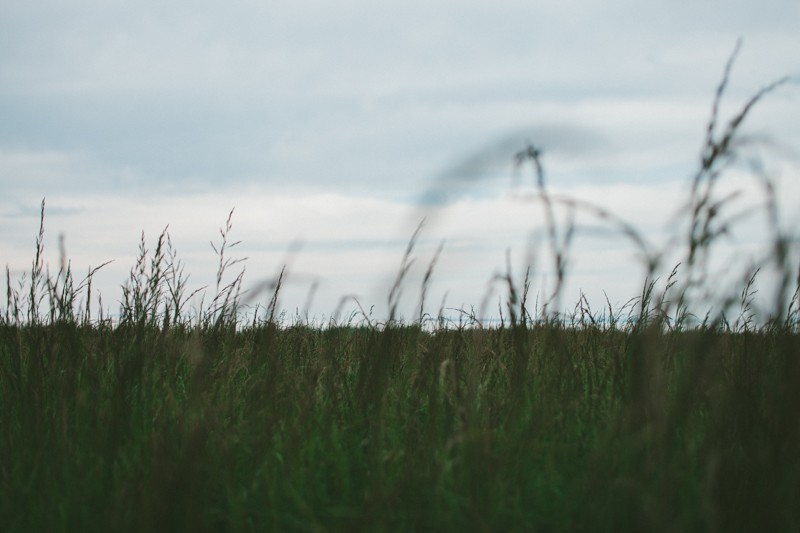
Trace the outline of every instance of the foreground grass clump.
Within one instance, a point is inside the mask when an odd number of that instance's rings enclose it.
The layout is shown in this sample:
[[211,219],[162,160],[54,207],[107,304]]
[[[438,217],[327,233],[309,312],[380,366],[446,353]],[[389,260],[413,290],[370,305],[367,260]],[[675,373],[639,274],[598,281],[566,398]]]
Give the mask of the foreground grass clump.
[[800,463],[800,391],[800,337],[781,329],[752,332],[571,329],[555,325],[493,329],[447,329],[428,333],[417,327],[279,327],[269,323],[241,331],[228,328],[81,327],[73,322],[40,326],[0,326],[0,456],[0,517],[6,531],[70,531],[415,530],[742,530],[795,530],[800,523]]

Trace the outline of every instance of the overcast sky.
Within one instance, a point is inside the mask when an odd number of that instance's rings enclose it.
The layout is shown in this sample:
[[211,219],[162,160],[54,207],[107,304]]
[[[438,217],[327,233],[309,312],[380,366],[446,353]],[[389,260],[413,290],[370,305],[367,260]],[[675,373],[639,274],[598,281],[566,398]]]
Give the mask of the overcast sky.
[[[728,118],[759,88],[785,75],[800,77],[800,3],[795,0],[679,0],[668,3],[616,0],[592,1],[323,1],[129,2],[106,0],[0,0],[0,257],[15,275],[30,267],[41,199],[47,197],[48,262],[58,264],[57,235],[64,234],[68,254],[79,273],[108,259],[115,261],[100,275],[106,303],[113,302],[136,253],[141,231],[153,243],[166,224],[197,285],[212,279],[216,262],[209,243],[234,206],[234,232],[252,284],[275,273],[295,241],[303,246],[291,259],[293,278],[283,301],[287,307],[301,306],[314,279],[321,285],[311,313],[331,313],[341,295],[357,294],[367,306],[384,304],[386,276],[396,269],[423,202],[440,205],[425,232],[418,263],[425,265],[439,241],[446,239],[435,299],[447,292],[451,307],[478,305],[492,274],[503,265],[509,247],[517,270],[525,263],[526,247],[542,218],[534,205],[514,200],[512,155],[530,142],[542,148],[549,184],[558,191],[584,197],[614,209],[657,240],[664,236],[697,161],[714,91],[738,38],[744,39],[721,113]],[[746,122],[745,132],[762,140],[758,152],[787,191],[781,196],[787,205],[799,205],[800,89],[795,81],[765,98]],[[596,293],[606,287],[614,301],[625,301],[631,275],[621,264],[636,261],[624,242],[586,238],[576,252],[575,287]]]

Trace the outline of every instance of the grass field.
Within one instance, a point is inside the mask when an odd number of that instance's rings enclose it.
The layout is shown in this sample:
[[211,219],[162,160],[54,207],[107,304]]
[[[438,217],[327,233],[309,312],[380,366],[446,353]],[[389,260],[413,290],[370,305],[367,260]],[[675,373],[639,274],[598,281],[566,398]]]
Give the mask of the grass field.
[[[794,236],[777,223],[775,191],[764,185],[771,252],[757,263],[778,282],[774,306],[767,315],[756,315],[751,304],[759,272],[755,268],[736,292],[713,306],[702,300],[708,258],[725,224],[725,200],[716,196],[715,183],[730,160],[735,132],[750,109],[773,85],[758,93],[718,135],[716,109],[727,79],[727,70],[715,102],[706,146],[688,201],[684,262],[661,289],[652,276],[643,281],[642,296],[625,309],[592,310],[582,299],[571,313],[530,313],[526,281],[518,282],[508,273],[504,322],[488,328],[466,312],[464,320],[372,321],[357,314],[340,323],[313,324],[279,317],[279,280],[261,317],[243,320],[240,303],[242,275],[229,275],[235,263],[226,258],[228,223],[217,248],[220,268],[214,298],[191,313],[185,279],[165,233],[150,251],[142,241],[140,256],[124,286],[119,319],[93,315],[91,277],[75,281],[67,263],[52,277],[42,264],[41,231],[30,274],[18,283],[7,276],[6,306],[0,318],[0,529],[8,531],[595,531],[800,531],[800,308]],[[520,163],[532,163],[538,177],[559,290],[571,227],[558,227],[553,211],[570,203],[547,194],[536,149],[521,152]],[[597,207],[572,204],[572,208],[590,210],[636,242],[637,233]],[[650,272],[659,274],[658,255],[648,255]],[[705,315],[692,312],[705,302],[716,310]]]

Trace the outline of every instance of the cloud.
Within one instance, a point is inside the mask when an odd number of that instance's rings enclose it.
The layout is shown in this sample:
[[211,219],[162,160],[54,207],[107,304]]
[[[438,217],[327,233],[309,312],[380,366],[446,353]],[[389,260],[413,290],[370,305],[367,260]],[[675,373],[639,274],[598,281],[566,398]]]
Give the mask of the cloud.
[[[160,196],[137,202],[119,195],[62,194],[48,197],[45,218],[45,256],[52,266],[57,264],[57,236],[63,233],[69,255],[78,274],[113,258],[96,280],[95,290],[102,292],[107,305],[119,298],[119,287],[133,265],[142,231],[150,247],[167,225],[179,258],[185,262],[193,287],[212,286],[217,262],[208,240],[218,241],[218,231],[234,206],[232,238],[243,242],[230,252],[230,257],[247,257],[246,287],[252,288],[273,277],[284,263],[290,264],[281,302],[290,310],[303,305],[314,282],[319,283],[312,313],[332,313],[344,295],[356,294],[365,305],[375,305],[378,317],[387,314],[386,300],[414,225],[405,223],[415,211],[415,203],[331,193],[279,194],[242,187],[211,193],[185,194],[179,197]],[[555,277],[543,227],[542,205],[523,190],[509,189],[492,196],[463,196],[440,208],[424,229],[415,251],[416,262],[406,281],[401,311],[411,317],[418,302],[422,276],[441,241],[445,243],[428,300],[434,313],[447,292],[447,306],[479,305],[494,285],[493,302],[505,293],[500,284],[491,284],[494,275],[505,270],[506,254],[510,249],[514,274],[520,277],[529,261],[534,268],[536,290],[546,299]],[[581,209],[574,220],[579,227],[572,252],[565,304],[582,289],[593,304],[604,302],[605,290],[614,303],[623,303],[640,289],[644,268],[635,246],[613,226]],[[675,223],[675,216],[686,200],[687,183],[622,183],[551,185],[551,193],[592,203],[610,211],[639,230],[655,250],[667,249],[673,237],[683,235],[684,225]],[[3,217],[3,257],[8,257],[12,273],[19,274],[29,267],[38,220],[37,203],[23,213]],[[759,215],[745,220],[724,244],[724,258],[738,251],[740,265],[748,254],[764,248],[768,229]],[[742,190],[728,214],[763,204],[762,188],[744,168],[726,174],[720,184],[721,192]],[[784,226],[790,228],[798,226],[793,200],[800,196],[797,181],[782,179],[780,185]],[[662,267],[668,269],[681,259],[681,247],[671,250]],[[557,211],[559,223],[564,225],[566,212],[561,206]],[[792,169],[772,168],[778,175]]]
[[[347,183],[363,192],[376,180],[389,190],[413,187],[494,138],[545,122],[560,124],[564,116],[537,117],[535,107],[578,108],[589,114],[624,105],[631,100],[666,108],[691,97],[706,107],[724,61],[745,26],[756,34],[737,67],[736,79],[763,82],[784,72],[767,73],[762,58],[768,55],[774,68],[798,67],[790,52],[798,42],[794,34],[779,31],[798,9],[783,1],[755,10],[746,3],[706,4],[701,8],[682,3],[658,12],[631,2],[577,2],[568,9],[557,3],[531,4],[512,1],[490,6],[480,3],[394,4],[366,6],[358,2],[337,3],[335,7],[314,1],[276,7],[236,1],[219,10],[214,3],[184,4],[81,2],[69,3],[37,2],[12,5],[4,18],[0,100],[5,119],[0,127],[0,141],[4,146],[46,151],[79,150],[110,174],[125,172],[151,184],[196,185],[207,187],[220,182],[304,183]],[[565,131],[579,125],[602,133],[629,130],[634,140],[653,135],[655,128],[609,116],[599,128],[573,113]],[[674,130],[680,115],[661,125]],[[724,33],[707,31],[709,22]]]

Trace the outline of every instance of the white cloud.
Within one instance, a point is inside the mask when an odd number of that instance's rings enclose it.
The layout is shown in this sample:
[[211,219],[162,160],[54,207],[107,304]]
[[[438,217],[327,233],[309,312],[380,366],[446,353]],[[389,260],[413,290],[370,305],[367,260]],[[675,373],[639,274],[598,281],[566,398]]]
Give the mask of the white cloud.
[[[304,299],[311,278],[325,276],[315,308],[326,313],[342,294],[359,293],[369,300],[385,300],[385,284],[398,264],[407,239],[422,213],[408,203],[444,186],[451,206],[433,220],[419,252],[429,258],[440,238],[449,239],[436,281],[449,288],[453,305],[477,304],[494,269],[503,268],[506,247],[522,262],[530,229],[542,221],[530,204],[508,202],[512,155],[528,141],[542,148],[550,187],[608,206],[658,238],[664,235],[660,222],[686,190],[681,185],[696,167],[713,94],[737,37],[745,39],[721,110],[724,124],[759,87],[785,74],[800,76],[797,2],[674,2],[668,6],[629,1],[529,2],[298,2],[280,5],[260,2],[136,2],[43,0],[5,5],[0,27],[0,163],[2,255],[16,272],[29,264],[40,198],[48,197],[48,250],[55,251],[58,232],[64,231],[74,264],[95,265],[109,258],[119,259],[103,275],[111,289],[120,283],[131,265],[142,228],[152,242],[166,223],[198,284],[214,276],[208,243],[235,204],[234,231],[250,259],[253,278],[273,273],[296,238],[308,242],[295,258],[296,284],[289,284],[286,302]],[[800,134],[794,112],[800,95],[795,84],[767,96],[744,123],[744,133],[775,138],[761,148],[771,174],[783,176],[786,206],[796,199]],[[582,238],[573,276],[582,284],[624,293],[633,275],[616,263],[630,264],[630,248],[620,240]]]
[[[319,315],[333,312],[344,295],[358,295],[364,305],[376,305],[376,316],[386,316],[386,298],[412,231],[423,214],[430,217],[414,255],[417,260],[404,286],[403,313],[413,317],[423,274],[441,240],[446,242],[428,299],[430,313],[436,311],[446,291],[448,306],[480,305],[487,293],[487,285],[496,273],[504,271],[507,251],[511,251],[514,274],[521,279],[526,261],[534,260],[534,288],[543,299],[551,289],[554,276],[546,237],[541,231],[543,216],[541,204],[520,192],[481,198],[464,198],[451,205],[426,212],[416,211],[412,204],[339,194],[271,194],[253,189],[228,189],[215,194],[199,194],[134,200],[116,196],[64,194],[49,198],[45,221],[47,258],[51,265],[58,265],[57,236],[64,233],[69,255],[78,274],[109,259],[116,260],[97,276],[95,288],[103,292],[107,304],[119,296],[118,288],[133,265],[142,230],[150,248],[166,225],[194,286],[212,285],[217,262],[208,240],[219,242],[218,232],[231,208],[235,207],[231,240],[242,240],[229,257],[247,257],[246,286],[252,287],[276,274],[282,264],[289,263],[289,276],[280,300],[290,311],[303,306],[314,280],[320,284],[311,312]],[[583,210],[577,215],[578,232],[572,252],[564,305],[582,289],[594,305],[603,305],[604,291],[619,305],[639,291],[644,270],[635,248],[615,227]],[[673,182],[653,185],[649,183],[617,183],[551,188],[554,195],[579,199],[605,208],[638,229],[657,251],[685,229],[673,224],[675,214],[685,201],[686,187]],[[23,216],[6,217],[4,233],[15,237],[4,241],[3,256],[13,258],[9,268],[17,274],[30,266],[38,212],[32,209]],[[742,198],[732,206],[731,213],[762,202],[757,182],[743,172],[734,172],[721,183],[721,191],[743,190]],[[737,241],[723,246],[726,256],[737,247],[743,252],[763,249],[766,227],[755,217],[738,226]],[[780,199],[788,229],[797,226],[792,199],[800,196],[797,183],[788,182]],[[506,289],[496,283],[491,312]],[[662,266],[668,270],[680,257],[680,252]],[[556,209],[563,232],[565,209]],[[290,251],[297,242],[302,246],[295,252]]]

